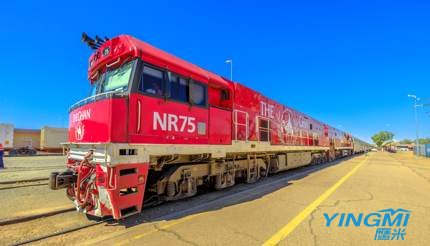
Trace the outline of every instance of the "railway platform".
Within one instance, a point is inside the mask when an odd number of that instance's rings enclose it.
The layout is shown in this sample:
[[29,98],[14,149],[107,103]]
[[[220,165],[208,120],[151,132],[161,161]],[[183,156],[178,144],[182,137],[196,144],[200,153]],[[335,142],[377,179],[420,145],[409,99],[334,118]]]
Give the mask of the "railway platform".
[[[425,245],[429,241],[430,221],[430,161],[422,158],[416,159],[409,153],[392,154],[383,152],[379,152],[348,159],[314,172],[306,172],[302,175],[294,177],[283,183],[283,187],[273,191],[268,186],[266,194],[252,197],[253,190],[243,194],[243,201],[215,209],[194,213],[177,219],[141,225],[126,231],[121,235],[106,238],[104,242],[143,244],[147,245],[176,244],[183,245],[187,244],[202,245],[218,244],[243,245],[370,245],[380,244],[381,240],[375,237],[378,226],[365,226],[363,222],[358,226],[338,226],[337,220],[327,227],[324,215],[332,216],[337,213],[351,213],[358,216],[361,212],[364,215],[386,209],[404,209],[410,211],[410,220],[406,227],[390,227],[391,231],[390,239],[381,242],[403,241],[409,245]],[[406,233],[391,239],[395,229]],[[250,194],[252,198],[244,198]]]
[[[85,216],[76,216],[76,212],[71,212],[46,218],[41,218],[39,222],[44,224],[46,229],[50,226],[67,228],[72,226],[85,225],[82,229],[60,233],[38,240],[32,241],[33,244],[82,244],[91,245],[103,243],[109,245],[251,245],[372,245],[400,243],[410,245],[427,245],[430,237],[430,159],[416,158],[410,152],[400,153],[374,152],[320,165],[315,165],[297,169],[272,176],[253,184],[242,184],[217,192],[208,192],[186,200],[167,203],[156,207],[145,209],[141,215],[128,218],[118,222],[107,222],[88,227]],[[25,231],[28,226],[34,227],[36,221],[0,226],[0,234],[4,235],[1,245],[7,245],[31,239],[34,235],[24,238],[13,235]],[[39,229],[45,233],[50,230]]]

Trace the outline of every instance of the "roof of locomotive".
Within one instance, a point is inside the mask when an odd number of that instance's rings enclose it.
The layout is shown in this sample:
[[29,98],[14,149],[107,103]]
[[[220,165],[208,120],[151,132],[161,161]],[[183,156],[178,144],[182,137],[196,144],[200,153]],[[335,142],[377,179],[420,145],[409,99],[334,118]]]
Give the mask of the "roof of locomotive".
[[[92,82],[96,80],[96,75],[100,74],[105,71],[107,67],[107,63],[116,64],[117,59],[124,58],[124,62],[127,58],[134,57],[141,57],[145,61],[164,68],[175,68],[186,72],[191,78],[203,80],[200,82],[207,83],[212,87],[231,88],[232,90],[233,85],[232,81],[202,68],[164,51],[149,44],[130,35],[120,35],[106,41],[90,56],[89,60],[88,77]],[[106,48],[110,51],[107,55],[103,54]]]
[[164,65],[167,66],[173,66],[181,68],[186,70],[193,74],[207,78],[208,83],[212,86],[219,87],[223,87],[232,88],[233,85],[231,81],[221,76],[200,67],[196,65],[186,61],[178,57],[164,51],[151,45],[132,36],[126,35],[122,35],[130,40],[136,47],[142,51],[142,56],[151,59],[156,59]]

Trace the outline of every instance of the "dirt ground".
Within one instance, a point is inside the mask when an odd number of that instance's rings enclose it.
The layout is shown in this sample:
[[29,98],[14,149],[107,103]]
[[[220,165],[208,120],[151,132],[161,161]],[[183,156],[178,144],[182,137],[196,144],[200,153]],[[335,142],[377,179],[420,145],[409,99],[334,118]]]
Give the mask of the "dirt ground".
[[40,178],[48,178],[50,173],[53,171],[60,171],[65,169],[65,156],[34,156],[32,157],[4,157],[4,161],[5,169],[0,169],[0,182],[29,179]]
[[[15,186],[14,184],[4,184],[0,185],[0,214],[0,220],[4,220],[17,217],[30,215],[60,209],[73,207],[70,201],[65,195],[65,190],[54,191],[49,189],[46,181],[41,181],[27,184],[37,184],[37,186],[32,186],[9,189],[3,189],[8,187]],[[60,171],[65,169],[65,160],[63,156],[37,156],[33,157],[8,157],[4,158],[5,165],[6,169],[0,170],[0,182],[40,178],[48,178],[51,171]],[[26,185],[27,183],[22,184]]]

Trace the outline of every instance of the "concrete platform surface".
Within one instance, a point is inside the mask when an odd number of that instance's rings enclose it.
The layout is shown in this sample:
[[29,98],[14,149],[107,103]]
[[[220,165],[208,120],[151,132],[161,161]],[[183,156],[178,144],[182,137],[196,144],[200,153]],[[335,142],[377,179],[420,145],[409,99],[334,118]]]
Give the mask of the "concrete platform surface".
[[[430,160],[422,158],[416,158],[410,153],[396,153],[377,152],[346,159],[317,170],[310,167],[274,176],[252,185],[241,185],[219,192],[213,192],[194,198],[167,204],[155,209],[143,211],[143,218],[137,218],[132,222],[126,222],[108,226],[97,226],[40,242],[40,244],[59,244],[148,245],[280,245],[389,245],[393,244],[414,245],[428,245],[430,238]],[[328,227],[326,217],[334,219]],[[214,202],[203,204],[214,198]],[[349,225],[345,226],[347,219]],[[173,216],[167,216],[173,212]]]

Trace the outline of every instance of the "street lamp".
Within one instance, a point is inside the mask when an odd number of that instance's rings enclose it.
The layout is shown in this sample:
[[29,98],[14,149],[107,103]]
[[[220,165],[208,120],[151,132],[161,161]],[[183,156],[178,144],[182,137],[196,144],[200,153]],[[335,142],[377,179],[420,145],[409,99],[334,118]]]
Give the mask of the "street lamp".
[[416,134],[415,147],[416,155],[420,154],[418,152],[419,139],[418,141],[419,135],[419,125],[418,121],[417,106],[423,106],[416,103],[421,99],[414,95],[409,94],[408,97],[413,99],[414,101],[414,112],[415,116],[416,130]]
[[233,81],[233,60],[231,59],[229,59],[225,61],[226,64],[230,64],[230,80]]

